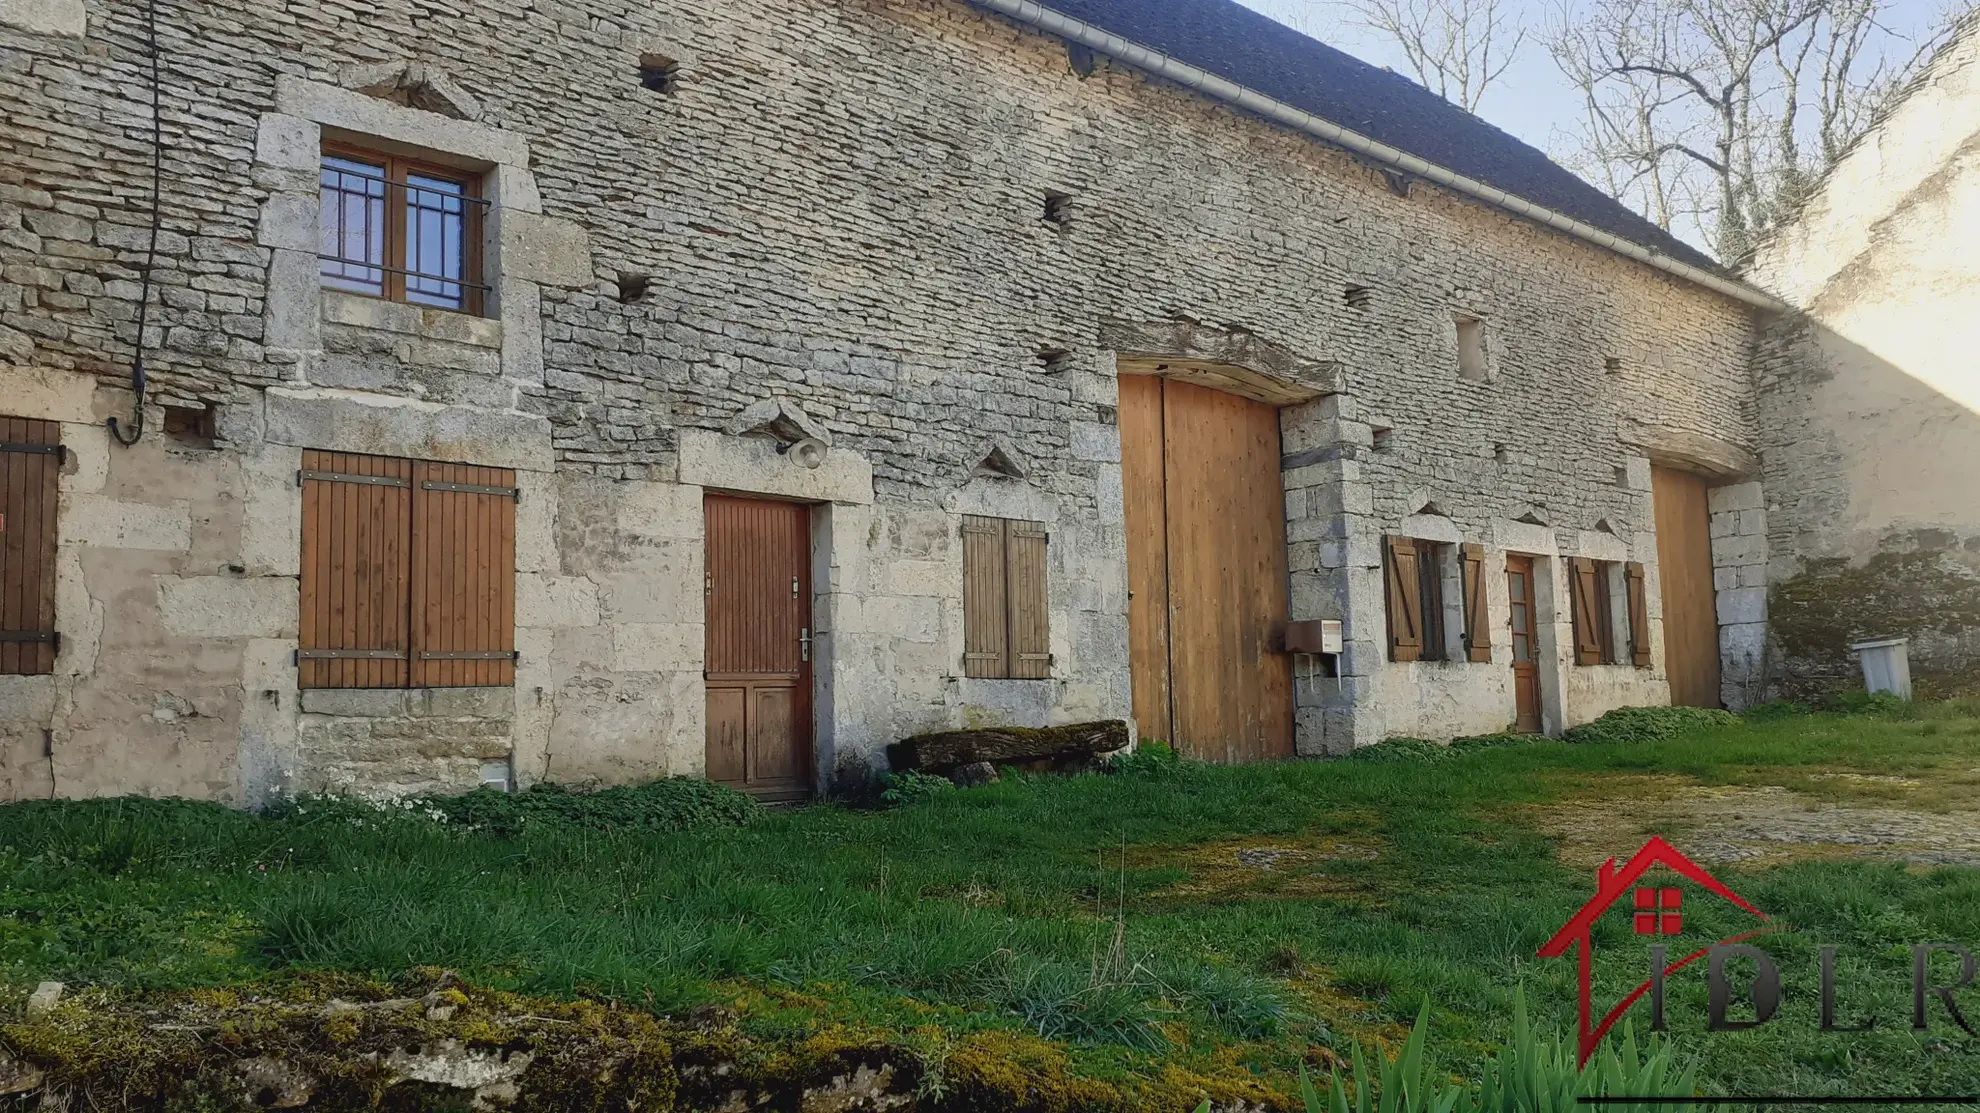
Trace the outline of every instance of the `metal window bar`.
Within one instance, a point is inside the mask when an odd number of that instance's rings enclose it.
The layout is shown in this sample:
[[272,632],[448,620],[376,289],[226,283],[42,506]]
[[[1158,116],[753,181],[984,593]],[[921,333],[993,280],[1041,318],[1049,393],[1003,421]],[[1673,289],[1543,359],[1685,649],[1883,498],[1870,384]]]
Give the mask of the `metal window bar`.
[[[444,308],[464,308],[469,290],[486,293],[491,285],[467,281],[465,274],[470,254],[466,240],[468,212],[486,215],[491,200],[468,195],[465,184],[414,174],[404,181],[388,179],[383,168],[346,158],[325,157],[319,178],[324,215],[319,245],[335,249],[318,251],[323,277],[333,288],[384,297],[386,275],[403,276],[406,301]],[[397,189],[406,208],[404,240],[395,253],[406,266],[387,264],[388,200]]]

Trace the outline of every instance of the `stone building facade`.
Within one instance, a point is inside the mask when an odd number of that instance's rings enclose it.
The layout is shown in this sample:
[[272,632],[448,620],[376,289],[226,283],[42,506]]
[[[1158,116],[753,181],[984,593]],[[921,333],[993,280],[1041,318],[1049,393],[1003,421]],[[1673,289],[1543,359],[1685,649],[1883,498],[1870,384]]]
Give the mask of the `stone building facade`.
[[[1790,528],[1761,510],[1751,304],[1300,134],[958,0],[588,0],[442,7],[386,2],[359,20],[338,4],[157,3],[161,196],[142,336],[153,144],[144,2],[63,0],[0,10],[0,413],[61,423],[53,672],[0,678],[0,794],[11,799],[139,792],[254,802],[295,791],[410,792],[546,780],[599,784],[708,773],[706,492],[735,492],[808,506],[811,741],[818,788],[852,787],[882,766],[885,744],[933,728],[1128,717],[1132,706],[1118,381],[1122,370],[1214,365],[1291,392],[1280,412],[1289,619],[1341,621],[1344,651],[1294,681],[1296,752],[1331,755],[1396,734],[1442,737],[1504,729],[1516,719],[1512,646],[1501,632],[1480,660],[1460,650],[1467,588],[1446,565],[1449,660],[1391,661],[1383,539],[1479,546],[1487,623],[1508,626],[1507,553],[1535,559],[1532,642],[1545,730],[1667,699],[1652,465],[1688,469],[1712,485],[1714,534]],[[298,680],[305,451],[464,463],[514,474],[514,682],[488,687],[300,688]],[[472,315],[324,288],[320,175],[327,140],[473,171],[484,193],[482,313]],[[1050,676],[999,680],[965,675],[963,518],[971,515],[1044,524]],[[1643,566],[1642,662],[1576,664],[1569,573],[1574,558]],[[1751,544],[1716,544],[1723,636],[1737,643],[1757,565]],[[142,438],[130,448],[130,373],[140,343],[149,375]],[[820,442],[815,468],[788,454],[796,440]]]
[[1767,683],[1777,694],[1803,696],[1855,683],[1854,640],[1903,636],[1920,692],[1941,695],[1980,693],[1980,407],[1980,374],[1973,351],[1973,324],[1980,316],[1980,22],[1970,21],[1936,56],[1906,96],[1829,172],[1796,221],[1764,243],[1745,266],[1749,277],[1789,301],[1795,311],[1769,320],[1756,358],[1756,383],[1766,465],[1773,647]]

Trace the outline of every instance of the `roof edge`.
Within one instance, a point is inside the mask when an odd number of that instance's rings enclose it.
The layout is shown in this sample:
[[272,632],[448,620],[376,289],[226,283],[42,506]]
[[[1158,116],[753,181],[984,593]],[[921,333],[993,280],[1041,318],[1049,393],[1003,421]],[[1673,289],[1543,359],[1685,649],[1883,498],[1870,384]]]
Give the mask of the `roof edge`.
[[1062,39],[1078,43],[1134,67],[1264,117],[1491,206],[1535,222],[1754,307],[1773,312],[1784,312],[1788,306],[1754,287],[1722,277],[1378,141],[1215,74],[1029,0],[969,0],[973,4]]

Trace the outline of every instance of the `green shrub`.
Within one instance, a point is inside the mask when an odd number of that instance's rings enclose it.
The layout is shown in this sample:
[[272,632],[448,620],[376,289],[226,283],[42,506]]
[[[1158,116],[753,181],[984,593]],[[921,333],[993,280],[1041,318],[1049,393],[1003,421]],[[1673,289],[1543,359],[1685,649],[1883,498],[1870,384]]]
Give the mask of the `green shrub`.
[[881,806],[891,808],[907,806],[926,801],[957,791],[957,786],[945,776],[909,770],[884,774],[881,779],[883,790],[880,796]]
[[1492,734],[1456,738],[1447,743],[1412,737],[1393,737],[1375,745],[1355,750],[1350,756],[1353,760],[1379,763],[1438,762],[1494,747],[1531,744],[1538,736],[1501,732]]
[[1107,772],[1117,775],[1161,778],[1174,775],[1182,770],[1184,762],[1180,754],[1165,742],[1157,739],[1140,740],[1133,751],[1112,757],[1105,767]]
[[1569,729],[1562,736],[1564,741],[1577,744],[1658,742],[1738,723],[1738,717],[1724,710],[1677,706],[1618,707],[1590,723]]
[[1911,709],[1911,703],[1887,692],[1871,692],[1864,690],[1851,690],[1830,693],[1819,703],[1819,709],[1828,713],[1904,718]]
[[316,821],[352,822],[362,826],[399,822],[430,823],[503,837],[516,835],[527,828],[556,826],[604,831],[637,830],[681,830],[700,826],[744,826],[762,813],[762,806],[745,794],[711,781],[677,776],[643,784],[614,787],[583,793],[548,782],[515,794],[484,787],[463,795],[413,797],[391,802],[372,802],[346,797],[306,797],[278,809],[275,814]]

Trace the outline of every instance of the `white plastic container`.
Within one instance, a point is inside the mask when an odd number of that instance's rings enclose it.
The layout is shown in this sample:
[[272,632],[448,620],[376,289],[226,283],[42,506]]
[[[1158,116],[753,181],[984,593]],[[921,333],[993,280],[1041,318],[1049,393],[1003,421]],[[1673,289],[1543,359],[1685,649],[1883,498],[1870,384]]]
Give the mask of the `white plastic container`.
[[1912,698],[1911,682],[1908,661],[1908,638],[1901,637],[1853,643],[1849,649],[1859,653],[1867,689],[1872,693],[1887,692],[1907,700]]

